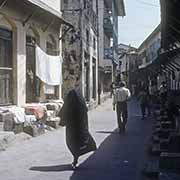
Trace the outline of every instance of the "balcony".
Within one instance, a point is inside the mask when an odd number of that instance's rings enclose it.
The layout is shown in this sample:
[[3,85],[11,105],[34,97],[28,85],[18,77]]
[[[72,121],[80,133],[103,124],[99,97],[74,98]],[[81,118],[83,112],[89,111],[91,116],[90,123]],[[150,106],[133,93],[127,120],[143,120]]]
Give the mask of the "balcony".
[[108,59],[112,60],[113,58],[113,49],[111,48],[104,48],[104,59]]
[[113,37],[113,24],[110,18],[108,17],[109,18],[104,18],[104,30],[107,35],[108,33],[108,36]]
[[104,71],[107,75],[107,73],[112,73],[112,66],[104,66]]

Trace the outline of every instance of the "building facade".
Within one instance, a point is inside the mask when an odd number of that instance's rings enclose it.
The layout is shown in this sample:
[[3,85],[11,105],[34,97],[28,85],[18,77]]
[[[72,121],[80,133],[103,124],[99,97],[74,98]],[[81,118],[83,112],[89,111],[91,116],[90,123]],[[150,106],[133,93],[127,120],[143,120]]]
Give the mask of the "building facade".
[[160,25],[158,25],[156,29],[149,35],[139,47],[138,50],[138,64],[139,74],[137,79],[139,84],[139,86],[145,86],[149,88],[150,93],[158,90],[158,88],[163,80],[163,78],[159,77],[162,75],[155,73],[154,72],[155,68],[151,67],[159,61],[158,57],[159,57],[161,46],[161,36]]
[[118,47],[118,53],[120,62],[119,64],[119,68],[117,81],[119,82],[121,80],[125,81],[127,85],[130,89],[133,95],[134,93],[135,95],[136,83],[136,79],[134,79],[134,74],[137,70],[138,68],[137,53],[137,49],[129,45],[121,44],[119,44]]
[[[62,14],[60,10],[61,8],[61,0],[53,0],[53,4],[51,0],[15,0],[13,1],[9,0],[5,0],[0,2],[0,63],[0,104],[13,104],[21,106],[27,103],[37,102],[46,100],[48,98],[44,92],[44,84],[41,80],[37,78],[36,74],[35,49],[36,45],[40,46],[42,50],[46,53],[50,55],[61,55],[61,43],[59,40],[61,33],[61,26],[64,21],[62,20],[61,16]],[[60,99],[61,97],[61,83],[54,88],[53,98]],[[60,76],[63,74],[59,74]]]
[[117,74],[116,70],[119,63],[118,54],[118,17],[121,16],[125,16],[124,0],[111,0],[113,1],[105,0],[99,0],[98,3],[98,13],[99,37],[98,41],[99,47],[98,46],[99,50],[98,49],[99,55],[99,92],[103,95],[104,92],[109,92],[110,88],[110,84],[114,81]]
[[79,0],[75,1],[71,0],[64,0],[63,7],[62,12],[63,10],[63,15],[64,19],[71,23],[75,28],[72,30],[65,29],[62,31],[67,31],[66,35],[63,39],[63,50],[64,64],[63,75],[64,73],[63,82],[63,94],[66,94],[70,88],[72,88],[77,79],[82,80],[80,85],[82,93],[86,100],[89,104],[94,103],[96,104],[97,100],[98,82],[98,63],[97,40],[97,5],[96,0]]

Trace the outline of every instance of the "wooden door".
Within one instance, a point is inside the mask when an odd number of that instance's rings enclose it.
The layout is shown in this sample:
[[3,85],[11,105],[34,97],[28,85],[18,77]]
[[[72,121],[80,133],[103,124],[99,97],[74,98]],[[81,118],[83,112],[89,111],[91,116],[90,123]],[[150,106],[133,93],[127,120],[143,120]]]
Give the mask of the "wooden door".
[[35,68],[35,38],[31,37],[32,36],[27,36],[26,39],[26,102],[28,103],[35,102],[37,101],[37,97],[40,96],[40,85],[38,80],[35,74],[36,69]]

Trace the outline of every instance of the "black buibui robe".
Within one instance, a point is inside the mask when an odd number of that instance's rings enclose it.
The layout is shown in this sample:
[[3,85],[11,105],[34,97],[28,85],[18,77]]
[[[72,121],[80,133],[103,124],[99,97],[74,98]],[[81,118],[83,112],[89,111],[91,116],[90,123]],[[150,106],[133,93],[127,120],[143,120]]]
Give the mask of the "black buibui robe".
[[66,126],[66,141],[67,145],[73,156],[78,157],[89,152],[97,150],[96,149],[96,144],[94,140],[90,134],[88,128],[88,117],[87,113],[88,109],[87,108],[86,103],[82,95],[75,90],[71,90],[66,97],[64,101],[64,104],[60,112],[61,123]]

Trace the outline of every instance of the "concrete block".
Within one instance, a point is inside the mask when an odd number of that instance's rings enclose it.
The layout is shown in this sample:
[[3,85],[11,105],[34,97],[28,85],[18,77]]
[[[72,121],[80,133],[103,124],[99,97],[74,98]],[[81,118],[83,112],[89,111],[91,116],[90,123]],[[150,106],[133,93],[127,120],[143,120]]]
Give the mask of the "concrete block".
[[0,122],[5,122],[7,120],[13,120],[14,115],[12,114],[14,113],[8,112],[2,112],[4,113],[0,113]]
[[6,131],[13,131],[15,125],[14,120],[15,119],[13,119],[9,118],[11,119],[6,119],[3,124],[3,130]]
[[158,180],[179,180],[180,178],[180,174],[174,173],[164,172],[163,172],[159,173],[159,175]]
[[60,118],[58,117],[54,118],[49,119],[51,120],[46,121],[46,123],[47,125],[56,129],[59,127]]
[[20,124],[15,124],[14,127],[14,133],[16,134],[20,133],[24,131],[23,128],[24,128],[24,124],[22,123]]
[[45,129],[37,127],[38,126],[32,125],[30,126],[28,126],[24,127],[24,132],[34,137],[36,137],[40,135],[45,133]]
[[146,164],[145,165],[145,166],[142,171],[142,173],[146,176],[150,178],[157,178],[159,174],[159,162],[155,160],[156,161],[150,161]]
[[180,153],[166,153],[164,152],[160,154],[160,161],[159,166],[161,169],[174,170],[180,170]]
[[52,103],[50,103],[46,104],[46,106],[47,110],[54,111],[58,110],[57,109],[57,105]]
[[55,118],[56,116],[56,112],[51,110],[52,111],[48,110],[46,113],[47,117],[46,121],[47,119],[47,121],[51,119],[51,118]]

